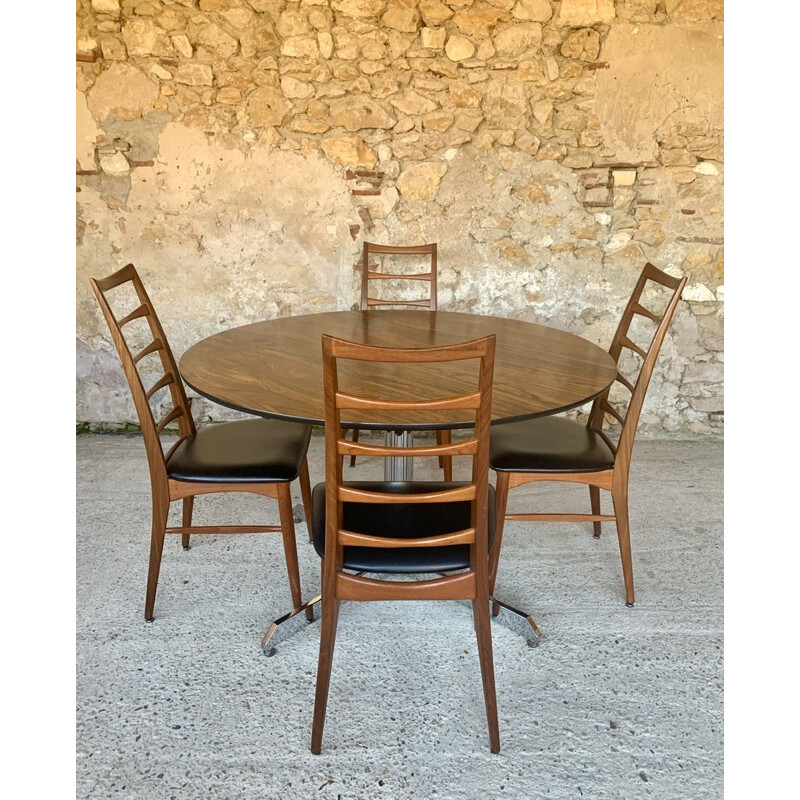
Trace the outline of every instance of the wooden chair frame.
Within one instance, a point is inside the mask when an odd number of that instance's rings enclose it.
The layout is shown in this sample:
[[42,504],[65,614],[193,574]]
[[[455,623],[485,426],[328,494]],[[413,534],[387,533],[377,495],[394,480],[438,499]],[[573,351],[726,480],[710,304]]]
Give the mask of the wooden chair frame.
[[[302,602],[290,487],[290,482],[260,483],[231,483],[183,481],[170,478],[167,473],[167,461],[182,441],[196,433],[189,402],[164,331],[142,282],[133,264],[129,264],[108,277],[89,280],[107,323],[131,391],[138,416],[148,460],[152,497],[152,523],[149,565],[144,617],[152,622],[165,534],[181,534],[184,549],[188,549],[191,534],[239,534],[281,531],[293,604],[298,609]],[[194,498],[198,495],[223,492],[248,492],[277,499],[281,525],[263,525],[193,526],[192,519]],[[108,292],[127,283],[131,284],[140,302],[138,307],[121,319],[117,319],[106,296]],[[131,352],[122,329],[129,323],[142,318],[146,320],[152,336],[152,341],[134,356]],[[163,374],[149,389],[145,388],[138,366],[143,357],[155,353],[159,356]],[[157,423],[149,400],[162,388],[169,388],[172,409]],[[307,460],[304,459],[299,480],[307,520],[311,520],[311,494]],[[177,422],[179,437],[165,455],[160,435],[170,422]],[[167,527],[170,504],[182,500],[182,526]],[[309,608],[306,616],[313,620],[313,609]]]
[[[326,417],[325,429],[326,479],[325,556],[322,569],[322,624],[311,750],[320,754],[339,610],[342,601],[471,599],[476,632],[492,753],[500,751],[489,613],[488,534],[488,452],[492,381],[495,347],[495,336],[445,347],[410,349],[378,348],[352,343],[324,335],[322,339]],[[393,401],[353,395],[339,389],[337,359],[348,359],[371,362],[436,363],[467,359],[480,359],[477,391],[457,396],[417,401]],[[341,409],[433,410],[472,409],[475,413],[474,436],[464,442],[402,448],[352,442],[346,439],[341,424]],[[342,460],[345,455],[354,454],[396,458],[399,452],[416,457],[439,457],[443,455],[472,455],[472,476],[469,485],[421,494],[394,494],[350,488],[343,481]],[[343,529],[343,502],[365,503],[434,503],[465,501],[471,502],[471,528],[452,533],[409,539],[371,536]],[[471,562],[468,570],[431,580],[409,581],[376,580],[346,572],[343,567],[343,546],[386,548],[426,547],[468,544]]]
[[[361,296],[360,307],[362,311],[383,306],[410,306],[436,311],[438,304],[437,279],[438,267],[438,249],[436,243],[407,246],[389,245],[382,245],[365,241],[363,245],[361,277]],[[382,280],[410,280],[428,282],[430,287],[429,297],[415,300],[393,300],[373,297],[369,297],[369,283]],[[430,268],[428,272],[402,274],[394,273],[384,273],[370,268],[370,255],[427,255],[430,259]],[[452,481],[452,458],[448,456],[439,457],[439,467],[444,470],[444,481]],[[441,429],[436,431],[437,444],[446,444],[452,442],[450,429]],[[353,441],[358,442],[360,428],[353,429]],[[350,467],[356,466],[356,454],[350,456]]]
[[[670,276],[648,262],[642,270],[621,318],[608,352],[618,365],[623,348],[636,353],[642,361],[636,380],[632,382],[618,371],[616,379],[631,395],[624,414],[617,410],[608,399],[612,387],[593,402],[587,425],[605,440],[614,455],[614,467],[603,471],[558,473],[497,471],[496,492],[498,519],[495,545],[490,562],[490,591],[494,593],[501,543],[505,520],[548,522],[592,521],[595,539],[600,536],[602,521],[616,521],[625,588],[626,604],[632,606],[635,600],[628,509],[628,491],[630,464],[636,431],[645,396],[658,355],[687,279]],[[589,486],[591,514],[548,513],[506,513],[509,490],[528,483],[545,481],[584,484]],[[647,309],[641,302],[648,280],[672,290],[665,312],[660,316]],[[628,336],[633,319],[638,315],[650,320],[656,325],[649,347],[645,350],[634,343]],[[616,445],[603,429],[607,414],[620,423],[621,431]],[[614,514],[601,514],[600,489],[611,491]],[[500,612],[495,602],[492,613]]]

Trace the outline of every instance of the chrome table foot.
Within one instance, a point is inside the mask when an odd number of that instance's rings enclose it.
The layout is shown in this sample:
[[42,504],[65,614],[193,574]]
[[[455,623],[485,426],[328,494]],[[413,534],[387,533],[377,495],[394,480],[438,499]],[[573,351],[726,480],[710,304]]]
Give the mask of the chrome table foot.
[[503,624],[518,633],[527,640],[528,646],[537,647],[540,643],[543,636],[533,617],[525,611],[518,609],[492,596],[490,600],[492,607],[492,615],[497,617],[502,608],[510,612],[497,619]]
[[[312,612],[312,618],[308,619],[304,613],[308,609],[313,609],[313,606],[321,601],[321,595],[318,595],[307,602],[278,618],[272,622],[262,640],[261,645],[264,654],[268,657],[275,655],[278,645],[286,641],[301,630],[305,626],[301,623],[309,624],[314,621]],[[294,623],[288,624],[293,619]]]

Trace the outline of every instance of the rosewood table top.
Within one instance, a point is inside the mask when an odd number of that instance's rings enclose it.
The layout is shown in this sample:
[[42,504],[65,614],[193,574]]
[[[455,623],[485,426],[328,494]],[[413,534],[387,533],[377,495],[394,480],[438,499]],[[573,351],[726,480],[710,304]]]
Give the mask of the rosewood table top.
[[[539,324],[510,319],[447,311],[376,310],[331,312],[267,320],[227,330],[208,337],[186,350],[178,365],[184,381],[198,393],[222,405],[258,415],[323,425],[324,415],[321,339],[323,333],[359,343],[391,347],[415,347],[438,346],[496,334],[496,353],[492,403],[493,421],[509,421],[548,415],[577,407],[603,393],[615,379],[616,365],[606,351],[579,336]],[[444,373],[427,365],[401,365],[403,380],[394,364],[340,363],[340,385],[345,389],[378,397],[389,387],[397,399],[416,399],[459,394],[468,383],[474,386],[472,361],[449,365]],[[468,427],[470,423],[461,411],[427,413],[424,419],[406,415],[402,420],[389,415],[394,412],[358,411],[358,418],[345,421],[361,428],[407,430]]]

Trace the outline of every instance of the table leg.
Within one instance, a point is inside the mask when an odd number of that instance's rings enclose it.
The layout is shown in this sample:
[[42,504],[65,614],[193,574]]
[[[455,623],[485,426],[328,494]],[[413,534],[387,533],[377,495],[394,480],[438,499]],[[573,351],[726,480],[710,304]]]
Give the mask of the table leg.
[[[384,480],[388,482],[401,482],[413,480],[413,458],[398,457],[384,458]],[[386,431],[384,444],[388,447],[413,447],[413,431]]]

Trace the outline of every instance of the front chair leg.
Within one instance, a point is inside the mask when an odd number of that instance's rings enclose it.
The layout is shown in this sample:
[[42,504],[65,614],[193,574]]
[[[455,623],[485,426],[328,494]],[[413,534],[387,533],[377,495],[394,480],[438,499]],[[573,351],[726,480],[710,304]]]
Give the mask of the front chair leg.
[[323,590],[321,634],[313,721],[312,728],[311,752],[316,755],[320,754],[326,713],[333,657],[338,621],[340,601],[336,600],[332,589],[328,591]]
[[[190,527],[192,523],[194,496],[184,497],[182,504],[182,509],[183,513],[182,518],[182,527]],[[184,533],[182,536],[182,545],[185,550],[189,550],[190,534]]]
[[628,495],[627,484],[612,486],[612,497],[617,529],[626,595],[626,603],[629,607],[634,605],[634,586],[628,510]]
[[169,509],[169,502],[160,503],[154,499],[153,505],[150,556],[148,574],[144,620],[152,622],[154,618],[154,606],[159,575]]
[[491,633],[491,625],[489,617],[488,597],[479,597],[472,601],[474,624],[476,633],[484,696],[489,733],[491,753],[500,753],[500,744],[495,685]]
[[[299,608],[302,604],[302,598],[292,505],[290,485],[287,481],[277,485],[277,489],[281,530],[290,589],[294,609]],[[305,612],[308,620],[313,620],[313,607],[308,607]]]

